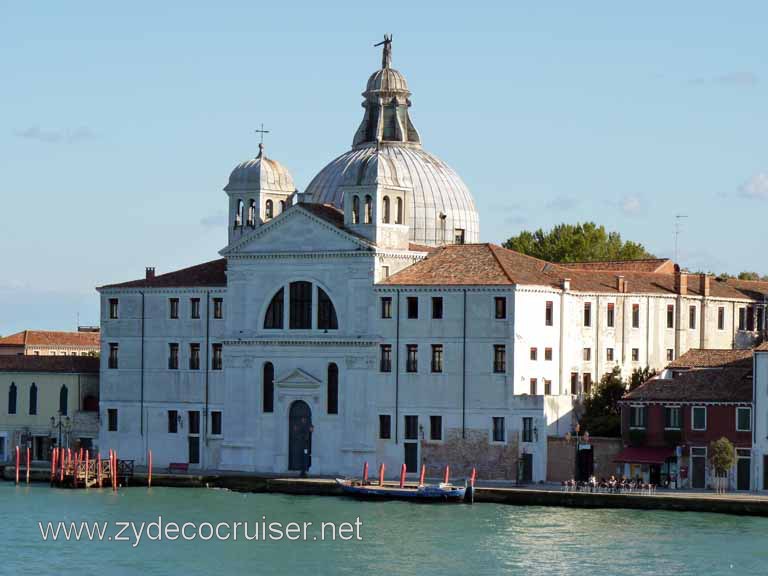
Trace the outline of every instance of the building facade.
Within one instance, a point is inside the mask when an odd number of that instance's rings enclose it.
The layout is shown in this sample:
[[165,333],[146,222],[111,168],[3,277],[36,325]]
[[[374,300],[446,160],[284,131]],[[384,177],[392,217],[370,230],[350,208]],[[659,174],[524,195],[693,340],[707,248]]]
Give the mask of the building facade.
[[488,244],[479,244],[479,217],[469,190],[454,170],[426,150],[410,117],[411,95],[403,75],[392,68],[390,46],[386,43],[381,68],[370,76],[363,95],[364,118],[349,150],[325,166],[301,193],[286,168],[263,152],[235,167],[225,188],[229,210],[227,244],[218,260],[159,276],[150,268],[144,279],[101,287],[101,377],[102,447],[116,448],[121,456],[143,462],[150,447],[159,466],[180,462],[203,468],[273,472],[307,469],[317,474],[353,474],[365,463],[383,463],[394,473],[404,461],[412,473],[423,463],[435,469],[449,463],[458,474],[477,466],[481,476],[534,481],[546,479],[548,436],[563,436],[573,428],[573,402],[617,364],[627,374],[637,367],[662,365],[694,345],[734,347],[752,342],[766,326],[762,294],[768,294],[768,284],[750,287],[684,274],[667,260],[559,266]]
[[753,358],[754,382],[753,396],[754,400],[753,463],[753,489],[763,491],[768,490],[768,343],[763,343],[755,349]]
[[85,356],[98,354],[100,347],[99,329],[84,328],[76,332],[26,330],[4,337],[0,339],[0,356],[9,355],[63,356]]

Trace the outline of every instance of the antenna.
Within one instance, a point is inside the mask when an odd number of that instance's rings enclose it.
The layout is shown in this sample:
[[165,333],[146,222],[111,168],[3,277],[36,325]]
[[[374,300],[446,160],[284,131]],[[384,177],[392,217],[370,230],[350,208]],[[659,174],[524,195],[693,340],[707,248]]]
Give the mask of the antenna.
[[674,262],[678,265],[678,260],[679,236],[681,232],[681,220],[689,216],[682,214],[675,214],[674,237]]

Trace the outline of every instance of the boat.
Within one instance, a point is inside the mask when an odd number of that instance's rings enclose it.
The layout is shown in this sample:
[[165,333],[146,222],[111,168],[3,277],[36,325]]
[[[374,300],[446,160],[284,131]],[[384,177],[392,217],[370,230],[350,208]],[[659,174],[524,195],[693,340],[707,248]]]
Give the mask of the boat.
[[384,484],[365,483],[359,480],[336,478],[336,482],[344,494],[361,499],[398,500],[403,500],[417,502],[463,502],[467,499],[471,498],[472,488],[465,486],[458,486],[448,483],[442,483],[435,485],[424,484],[414,485]]

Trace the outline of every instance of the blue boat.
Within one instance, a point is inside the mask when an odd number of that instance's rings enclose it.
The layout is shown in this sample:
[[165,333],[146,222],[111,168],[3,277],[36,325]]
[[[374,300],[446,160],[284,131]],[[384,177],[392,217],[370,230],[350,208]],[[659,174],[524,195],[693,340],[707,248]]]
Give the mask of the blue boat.
[[361,499],[396,500],[403,500],[417,502],[463,502],[471,498],[472,488],[470,487],[441,483],[437,485],[407,485],[401,488],[398,484],[386,484],[382,485],[370,483],[364,483],[358,480],[342,479],[337,478],[336,481],[344,494]]

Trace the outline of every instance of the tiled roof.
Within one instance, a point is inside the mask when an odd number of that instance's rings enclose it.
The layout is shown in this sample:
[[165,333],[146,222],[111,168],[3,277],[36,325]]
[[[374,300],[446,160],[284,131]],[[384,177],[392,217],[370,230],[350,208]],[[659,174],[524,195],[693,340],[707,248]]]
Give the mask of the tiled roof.
[[19,355],[11,355],[7,356],[0,356],[0,372],[45,372],[68,373],[94,373],[98,374],[100,362],[98,357],[82,356],[49,356]]
[[98,332],[75,332],[55,331],[25,330],[0,339],[0,346],[71,346],[98,347],[100,336]]
[[752,368],[736,367],[719,370],[694,370],[681,373],[672,379],[652,378],[623,397],[623,401],[663,401],[686,402],[752,402]]
[[103,286],[100,288],[135,288],[190,287],[221,287],[226,286],[226,259],[223,258],[168,273],[157,275],[151,279],[146,278]]
[[756,351],[768,351],[768,342],[764,342],[755,348]]
[[561,263],[560,265],[569,269],[592,270],[610,271],[619,272],[648,272],[673,274],[675,271],[675,266],[673,261],[669,259],[657,258],[651,259],[624,260],[602,261],[576,262]]
[[670,363],[666,368],[719,368],[733,366],[740,366],[747,367],[751,366],[751,361],[753,353],[752,349],[691,349]]

